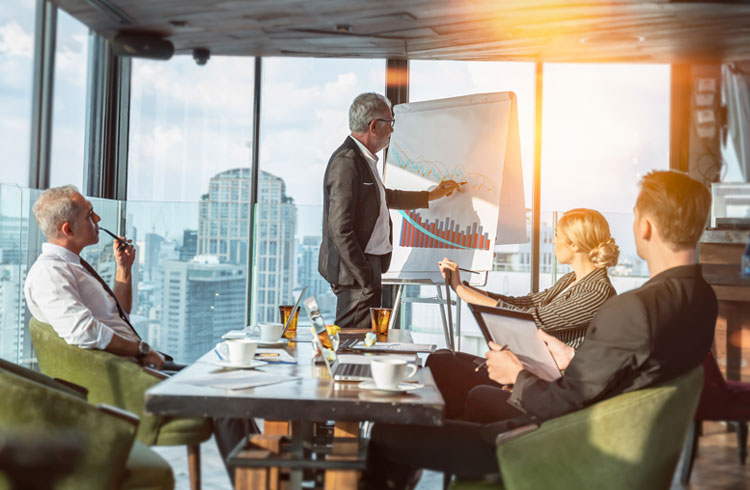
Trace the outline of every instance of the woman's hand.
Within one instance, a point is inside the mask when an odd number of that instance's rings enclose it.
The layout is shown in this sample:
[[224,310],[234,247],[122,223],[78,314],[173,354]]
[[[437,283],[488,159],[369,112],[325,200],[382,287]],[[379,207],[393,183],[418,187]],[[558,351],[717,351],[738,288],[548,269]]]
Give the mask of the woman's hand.
[[449,273],[450,276],[450,285],[452,289],[456,290],[461,283],[460,277],[460,273],[457,264],[446,257],[442,260],[438,262],[438,266],[440,269],[442,277],[446,278]]

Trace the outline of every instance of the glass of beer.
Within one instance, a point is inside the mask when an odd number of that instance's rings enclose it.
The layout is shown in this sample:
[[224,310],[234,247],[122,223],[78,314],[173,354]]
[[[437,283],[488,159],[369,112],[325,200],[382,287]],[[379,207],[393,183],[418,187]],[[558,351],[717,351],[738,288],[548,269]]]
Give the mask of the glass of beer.
[[370,308],[373,332],[378,335],[384,335],[388,333],[388,328],[392,312],[392,308]]
[[[297,325],[299,314],[299,309],[297,309],[294,315],[288,325],[284,333],[284,337],[290,339],[296,338]],[[280,305],[279,307],[281,322],[282,324],[286,324],[294,306],[295,305]]]

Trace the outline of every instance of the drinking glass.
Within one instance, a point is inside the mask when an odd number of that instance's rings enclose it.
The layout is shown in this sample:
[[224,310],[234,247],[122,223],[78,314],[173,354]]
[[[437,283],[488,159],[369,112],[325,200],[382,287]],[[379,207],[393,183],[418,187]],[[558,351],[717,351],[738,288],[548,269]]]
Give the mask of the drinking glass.
[[[299,309],[297,309],[289,324],[286,329],[284,333],[284,337],[290,339],[296,338],[296,333],[297,325],[299,314]],[[286,324],[294,305],[280,305],[279,308],[281,320],[281,324]]]
[[372,323],[372,328],[374,333],[378,335],[384,335],[388,333],[388,328],[392,312],[392,308],[370,308]]

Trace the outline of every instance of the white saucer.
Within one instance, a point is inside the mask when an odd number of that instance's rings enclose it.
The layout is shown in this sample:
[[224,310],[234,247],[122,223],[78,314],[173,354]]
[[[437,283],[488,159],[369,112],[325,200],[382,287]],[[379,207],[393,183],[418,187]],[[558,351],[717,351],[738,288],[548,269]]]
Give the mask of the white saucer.
[[288,339],[284,338],[281,338],[275,341],[266,342],[268,341],[257,340],[258,344],[259,347],[263,347],[278,346],[288,343]]
[[360,389],[374,392],[391,394],[395,394],[407,392],[419,389],[424,387],[424,384],[412,383],[407,383],[401,382],[397,387],[393,388],[380,388],[372,381],[364,381],[359,384],[358,387]]
[[220,337],[224,340],[237,339],[244,339],[248,338],[247,334],[245,332],[239,331],[231,331],[226,333]]
[[238,364],[232,363],[227,360],[214,360],[210,363],[228,369],[251,369],[269,364],[266,361],[253,360],[248,363],[244,364]]

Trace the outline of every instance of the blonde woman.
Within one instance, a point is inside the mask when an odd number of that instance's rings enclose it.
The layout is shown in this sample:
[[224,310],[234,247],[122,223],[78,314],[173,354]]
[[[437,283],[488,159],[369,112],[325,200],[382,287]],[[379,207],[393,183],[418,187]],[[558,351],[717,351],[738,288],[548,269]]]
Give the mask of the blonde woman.
[[[438,263],[444,278],[450,270],[451,286],[464,301],[475,304],[496,306],[528,312],[533,316],[539,328],[575,349],[582,344],[588,325],[602,304],[616,293],[607,275],[606,268],[617,264],[619,249],[610,234],[609,226],[603,215],[595,210],[580,208],[568,211],[558,221],[554,242],[557,261],[571,266],[573,271],[563,276],[550,289],[520,297],[514,297],[484,292],[462,284],[457,264],[447,258]],[[497,385],[487,377],[486,368],[476,371],[476,367],[482,364],[483,358],[459,352],[440,350],[429,356],[427,362],[446,403],[445,414],[449,419],[464,416],[464,403],[469,390],[480,384]],[[510,411],[514,411],[513,407],[507,406]]]
[[611,235],[607,221],[599,212],[590,209],[578,208],[566,212],[558,222],[554,239],[556,260],[560,263],[570,265],[573,271],[563,276],[550,289],[520,297],[516,297],[487,293],[462,284],[457,264],[446,258],[438,263],[444,278],[450,270],[451,285],[461,299],[469,303],[507,308],[528,312],[533,316],[538,327],[574,348],[582,343],[586,328],[600,306],[616,292],[607,275],[606,268],[617,264],[619,249]]

